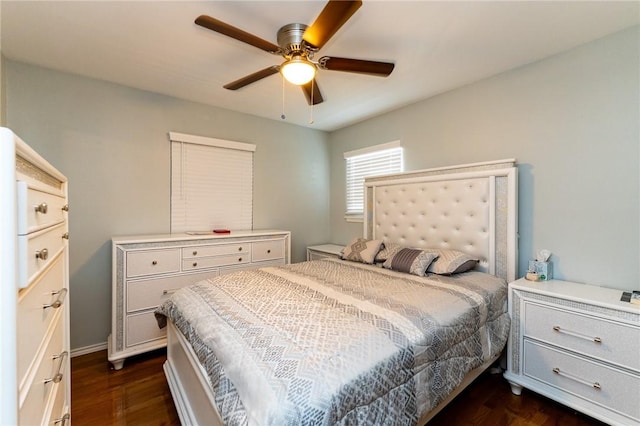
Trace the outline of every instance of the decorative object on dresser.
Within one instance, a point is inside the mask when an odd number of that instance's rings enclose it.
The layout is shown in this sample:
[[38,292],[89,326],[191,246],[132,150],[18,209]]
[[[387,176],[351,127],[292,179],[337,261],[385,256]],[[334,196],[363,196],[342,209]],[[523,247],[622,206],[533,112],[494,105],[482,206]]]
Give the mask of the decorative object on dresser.
[[65,425],[70,418],[69,313],[68,304],[68,205],[67,178],[7,128],[0,128],[0,196],[3,207],[0,214],[0,259],[2,278],[0,289],[0,310],[2,314],[0,325],[0,424],[22,425],[49,424]]
[[234,231],[229,234],[192,235],[184,234],[150,235],[113,237],[112,242],[113,258],[112,287],[112,332],[108,339],[108,359],[117,371],[121,369],[127,357],[166,346],[166,331],[158,328],[153,312],[155,308],[179,288],[207,278],[243,269],[249,269],[290,263],[290,232],[277,230]]
[[310,246],[307,247],[307,260],[318,260],[326,258],[340,258],[341,253],[345,246],[342,245],[338,245],[329,243],[325,244]]
[[521,279],[509,284],[509,309],[512,320],[510,340],[508,347],[508,370],[503,374],[511,385],[513,394],[519,395],[523,387],[527,388],[609,424],[637,425],[640,421],[640,307],[620,301],[620,290],[555,280],[543,282],[531,282]]

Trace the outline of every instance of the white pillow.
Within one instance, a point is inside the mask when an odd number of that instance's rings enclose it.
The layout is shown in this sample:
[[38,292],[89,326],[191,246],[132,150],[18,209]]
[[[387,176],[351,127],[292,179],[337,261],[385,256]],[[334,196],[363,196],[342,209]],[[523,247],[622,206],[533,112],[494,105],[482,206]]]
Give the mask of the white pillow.
[[369,240],[359,237],[355,237],[343,250],[341,256],[342,259],[346,260],[359,262],[369,264],[373,264],[374,260],[382,245],[382,240]]

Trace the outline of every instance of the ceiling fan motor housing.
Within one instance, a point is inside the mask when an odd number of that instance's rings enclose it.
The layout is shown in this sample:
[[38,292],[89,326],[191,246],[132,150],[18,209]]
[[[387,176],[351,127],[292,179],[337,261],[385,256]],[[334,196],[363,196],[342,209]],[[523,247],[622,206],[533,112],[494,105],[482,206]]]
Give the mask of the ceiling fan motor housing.
[[307,25],[296,23],[291,23],[280,28],[277,33],[277,40],[278,44],[282,50],[282,54],[286,57],[289,58],[294,55],[303,55],[309,57],[311,52],[308,50],[306,45],[303,45],[303,36],[306,29]]

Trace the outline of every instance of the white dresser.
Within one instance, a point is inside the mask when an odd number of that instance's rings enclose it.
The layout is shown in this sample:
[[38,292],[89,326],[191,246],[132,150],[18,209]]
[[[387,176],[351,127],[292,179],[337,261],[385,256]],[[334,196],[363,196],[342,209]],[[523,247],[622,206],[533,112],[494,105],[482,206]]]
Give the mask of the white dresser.
[[523,386],[609,424],[640,425],[640,306],[620,301],[622,290],[618,290],[556,280],[544,282],[532,282],[522,279],[509,284],[509,309],[512,320],[510,339],[508,346],[508,369],[503,376],[510,382],[513,393],[519,395]]
[[0,194],[2,202],[0,217],[0,256],[2,276],[0,302],[2,317],[0,332],[0,424],[36,425],[67,424],[70,418],[70,387],[68,277],[68,224],[67,179],[58,171],[8,129],[0,127]]
[[249,269],[290,263],[290,235],[288,231],[264,230],[260,231],[234,231],[229,234],[188,235],[182,234],[113,237],[112,241],[113,253],[112,332],[108,340],[108,358],[116,370],[121,369],[127,357],[166,346],[166,329],[158,329],[153,310],[179,288],[207,278],[243,269]]

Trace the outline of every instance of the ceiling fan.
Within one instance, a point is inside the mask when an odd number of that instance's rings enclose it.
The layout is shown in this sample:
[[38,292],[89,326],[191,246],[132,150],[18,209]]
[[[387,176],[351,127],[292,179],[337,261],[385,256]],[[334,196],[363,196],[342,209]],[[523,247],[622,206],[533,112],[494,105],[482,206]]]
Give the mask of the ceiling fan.
[[230,90],[236,90],[274,74],[281,72],[288,81],[301,86],[309,104],[314,105],[321,103],[323,99],[315,79],[317,69],[358,73],[387,77],[394,69],[394,63],[325,56],[314,62],[313,57],[357,10],[362,4],[361,0],[353,1],[330,0],[311,26],[297,23],[287,24],[277,31],[277,45],[207,15],[201,15],[194,21],[197,25],[246,43],[272,54],[280,55],[286,59],[281,65],[274,65],[248,75],[225,85],[223,87]]

